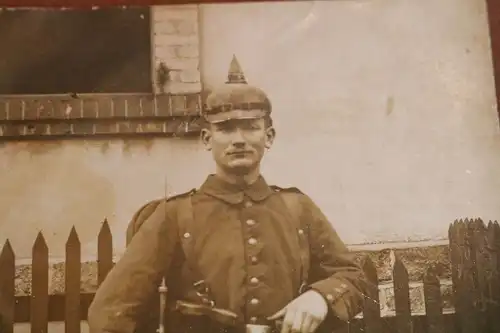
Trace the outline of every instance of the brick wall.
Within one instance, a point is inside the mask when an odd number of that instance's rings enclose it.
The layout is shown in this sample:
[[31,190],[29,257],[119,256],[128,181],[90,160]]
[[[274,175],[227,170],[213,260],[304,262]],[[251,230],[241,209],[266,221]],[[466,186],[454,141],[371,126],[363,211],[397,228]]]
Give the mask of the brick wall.
[[[0,96],[0,140],[15,140],[88,136],[133,135],[153,135],[158,136],[196,134],[200,131],[199,117],[202,106],[199,57],[198,5],[182,5],[178,6],[153,6],[151,10],[152,68],[152,94],[118,94],[74,95]],[[162,63],[168,70],[168,79],[163,88],[156,83],[156,73]]]
[[[170,80],[165,89],[172,93],[199,93],[202,89],[201,84],[199,64],[199,48],[200,44],[198,15],[199,11],[198,5],[165,5],[163,6],[153,6],[151,16],[154,73],[153,74],[156,78],[156,72],[162,62],[169,70],[169,76]],[[155,91],[158,92],[162,90],[155,84]]]

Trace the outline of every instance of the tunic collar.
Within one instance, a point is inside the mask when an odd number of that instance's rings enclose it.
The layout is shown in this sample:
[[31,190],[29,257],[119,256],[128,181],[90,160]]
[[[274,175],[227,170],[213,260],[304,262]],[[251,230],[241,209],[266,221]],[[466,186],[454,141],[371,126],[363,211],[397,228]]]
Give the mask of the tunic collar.
[[211,174],[207,178],[200,188],[200,191],[204,193],[222,200],[231,204],[237,204],[242,203],[246,195],[254,201],[261,201],[265,199],[273,193],[273,191],[261,175],[253,184],[246,186],[231,184],[222,180],[218,176]]

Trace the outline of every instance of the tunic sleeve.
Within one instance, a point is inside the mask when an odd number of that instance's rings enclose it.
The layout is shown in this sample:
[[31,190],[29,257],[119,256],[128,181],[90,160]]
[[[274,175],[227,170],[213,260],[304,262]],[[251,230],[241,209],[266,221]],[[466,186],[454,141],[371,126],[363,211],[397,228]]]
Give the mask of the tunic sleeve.
[[329,314],[325,322],[326,326],[339,326],[343,322],[347,322],[362,311],[363,295],[366,289],[366,279],[360,266],[355,263],[353,254],[349,252],[347,248],[331,224],[317,206],[308,197],[304,197],[303,206],[303,217],[308,220],[311,254],[310,283],[309,288],[317,291],[323,296],[329,305]]
[[[171,263],[177,240],[177,227],[172,212],[172,202],[163,201],[160,203],[156,202],[156,208],[143,222],[130,241],[123,255],[109,273],[97,291],[94,299],[88,310],[89,333],[133,333],[138,323],[138,315],[157,290],[158,286]],[[136,213],[134,218],[141,214]]]

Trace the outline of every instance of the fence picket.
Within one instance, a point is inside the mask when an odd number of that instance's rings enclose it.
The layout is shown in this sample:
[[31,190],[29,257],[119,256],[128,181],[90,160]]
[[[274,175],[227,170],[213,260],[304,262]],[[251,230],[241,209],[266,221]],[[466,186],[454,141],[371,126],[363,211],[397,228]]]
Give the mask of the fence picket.
[[48,255],[48,247],[41,231],[39,232],[33,246],[32,255],[32,288],[30,316],[31,322],[31,333],[47,333],[48,327],[48,310],[49,302],[48,291],[48,276],[49,272]]
[[364,305],[363,318],[365,329],[363,330],[367,333],[376,333],[380,332],[380,302],[379,298],[378,277],[377,271],[375,266],[373,262],[369,256],[365,256],[362,262],[362,267],[366,277],[368,281],[368,285],[367,292],[364,298]]
[[487,248],[490,254],[489,259],[489,266],[490,268],[486,283],[487,283],[489,293],[489,297],[487,300],[487,318],[488,325],[493,333],[500,333],[500,322],[498,319],[498,315],[500,312],[500,227],[497,221],[493,222],[489,221],[487,229],[487,234],[486,238]]
[[456,287],[456,310],[462,333],[475,333],[479,331],[479,324],[478,326],[475,304],[476,283],[475,272],[473,261],[475,259],[471,250],[471,242],[469,228],[472,220],[466,219],[462,222],[459,222],[456,228],[454,241],[459,254],[459,260],[452,261],[452,265],[454,265],[457,272]]
[[79,238],[74,226],[70,232],[66,245],[65,279],[65,333],[80,333],[81,326],[80,323],[80,294],[81,272],[81,248]]
[[396,254],[393,269],[394,296],[395,298],[395,307],[397,328],[397,333],[413,333],[413,326],[411,314],[411,307],[409,293],[409,279],[407,270],[400,258]]
[[455,220],[449,227],[448,232],[449,248],[450,254],[451,270],[451,274],[453,295],[455,307],[459,307],[457,294],[457,290],[459,282],[459,278],[461,273],[460,270],[462,258],[461,247],[461,241],[459,231],[463,222],[462,220]]
[[444,328],[442,311],[443,307],[441,294],[440,281],[433,268],[429,267],[425,273],[423,282],[424,284],[424,293],[425,305],[428,333],[443,333],[445,332]]
[[13,333],[15,301],[15,257],[14,252],[9,241],[7,240],[4,245],[0,254],[0,328],[0,332],[5,333]]
[[489,293],[489,289],[487,285],[487,278],[490,274],[490,268],[489,261],[490,254],[486,247],[487,246],[486,239],[486,227],[481,218],[479,218],[474,220],[470,223],[469,230],[471,241],[470,241],[474,267],[473,274],[475,281],[476,289],[474,302],[475,312],[477,319],[477,323],[481,332],[486,331],[486,311],[487,301],[490,297]]
[[98,251],[97,255],[98,267],[98,286],[102,283],[109,272],[113,266],[113,245],[112,236],[109,225],[106,218],[103,223],[100,231],[98,237]]

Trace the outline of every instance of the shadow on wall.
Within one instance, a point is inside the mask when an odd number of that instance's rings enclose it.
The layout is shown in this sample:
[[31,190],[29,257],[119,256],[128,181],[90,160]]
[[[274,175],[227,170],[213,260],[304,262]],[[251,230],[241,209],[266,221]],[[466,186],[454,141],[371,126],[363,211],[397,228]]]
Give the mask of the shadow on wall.
[[103,219],[113,215],[115,208],[115,193],[113,183],[102,174],[99,174],[99,168],[93,168],[86,160],[85,149],[57,143],[47,143],[29,142],[25,143],[11,143],[0,148],[0,153],[3,157],[1,162],[0,187],[0,245],[8,237],[18,258],[31,256],[31,247],[39,231],[43,232],[51,252],[63,255],[65,245],[71,226],[75,225],[82,244],[94,240]]

